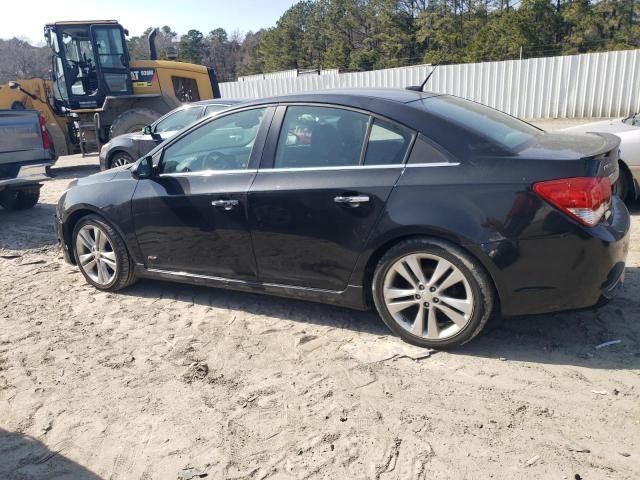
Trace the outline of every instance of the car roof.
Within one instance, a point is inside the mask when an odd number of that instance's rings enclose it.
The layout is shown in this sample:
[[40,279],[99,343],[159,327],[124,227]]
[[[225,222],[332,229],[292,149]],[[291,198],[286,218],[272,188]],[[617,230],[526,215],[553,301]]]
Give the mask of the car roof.
[[188,106],[205,105],[234,105],[240,103],[245,102],[250,99],[225,98],[218,98],[216,99],[210,99],[193,102],[187,104]]
[[414,107],[413,103],[441,96],[442,94],[403,89],[336,89],[312,91],[245,101],[240,105],[231,107],[226,111],[230,112],[238,108],[285,103],[312,103],[332,105],[339,107],[353,108],[369,112],[389,118],[420,132],[425,129],[425,113],[424,109]]
[[249,104],[254,104],[288,102],[297,102],[332,103],[341,104],[347,106],[358,106],[367,100],[388,103],[399,103],[403,104],[439,95],[431,92],[419,92],[414,90],[402,89],[396,89],[354,88],[352,89],[342,89],[322,90],[303,92],[279,96],[275,96],[257,100],[251,100],[246,102]]

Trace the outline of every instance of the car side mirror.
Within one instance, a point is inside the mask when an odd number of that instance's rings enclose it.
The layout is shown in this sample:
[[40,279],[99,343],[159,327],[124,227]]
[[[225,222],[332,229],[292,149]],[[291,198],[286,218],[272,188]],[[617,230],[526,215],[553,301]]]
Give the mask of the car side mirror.
[[162,139],[161,135],[160,135],[154,131],[153,127],[150,125],[148,125],[144,127],[143,132],[145,135],[150,135],[153,139],[157,141]]
[[154,177],[154,171],[155,171],[152,158],[151,156],[146,156],[139,161],[135,164],[131,171],[132,175],[137,179],[146,179]]

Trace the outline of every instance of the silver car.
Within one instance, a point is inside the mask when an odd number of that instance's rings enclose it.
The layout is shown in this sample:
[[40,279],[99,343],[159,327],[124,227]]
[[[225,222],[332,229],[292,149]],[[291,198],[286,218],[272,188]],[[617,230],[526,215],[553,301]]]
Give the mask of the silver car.
[[140,131],[121,135],[113,138],[101,148],[99,157],[100,161],[100,169],[104,170],[128,164],[143,156],[165,140],[172,137],[179,131],[202,117],[213,115],[231,106],[244,101],[236,99],[212,99],[186,104],[171,111]]
[[640,112],[628,117],[590,123],[566,129],[562,131],[569,132],[603,132],[615,134],[621,139],[620,150],[620,175],[616,186],[617,192],[622,199],[628,203],[640,198]]

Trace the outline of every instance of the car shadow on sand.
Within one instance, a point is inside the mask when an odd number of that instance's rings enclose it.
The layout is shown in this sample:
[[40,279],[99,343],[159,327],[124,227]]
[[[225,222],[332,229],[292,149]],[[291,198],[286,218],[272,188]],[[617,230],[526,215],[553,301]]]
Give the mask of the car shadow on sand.
[[91,175],[100,171],[99,165],[95,164],[84,164],[82,165],[60,166],[53,166],[49,171],[50,176],[56,180],[82,178]]
[[[618,297],[607,305],[596,309],[531,316],[492,321],[481,335],[468,344],[451,352],[452,354],[537,363],[572,365],[600,369],[639,369],[640,364],[640,300],[636,294],[640,286],[640,268],[633,267],[626,270],[626,281]],[[173,284],[168,282],[144,280],[120,293],[147,298],[170,298],[177,301],[284,319],[302,323],[320,325],[346,329],[377,336],[392,335],[374,311],[362,312],[321,304],[205,287]],[[619,339],[620,343],[596,349],[596,345]]]
[[176,301],[247,313],[253,315],[263,315],[275,318],[303,323],[347,329],[374,335],[389,335],[389,331],[380,319],[370,311],[358,311],[330,305],[268,295],[256,294],[216,288],[145,279],[118,293],[121,294],[152,299],[163,298],[169,298]]
[[101,477],[60,454],[62,447],[50,449],[41,442],[34,438],[23,434],[10,432],[0,428],[0,478],[8,480],[33,480],[59,478],[78,480],[99,480]]
[[48,203],[38,203],[32,208],[26,210],[10,211],[0,208],[0,249],[19,250],[35,249],[56,246],[57,242],[54,229],[54,225],[55,205]]
[[635,202],[629,205],[627,205],[627,207],[629,211],[632,216],[640,216],[640,200],[636,200]]
[[640,289],[640,267],[628,267],[625,272],[625,283],[620,289],[616,298],[600,308],[512,318],[490,322],[484,333],[464,347],[455,351],[461,354],[480,357],[549,364],[564,364],[599,369],[640,369],[640,298],[637,293]]

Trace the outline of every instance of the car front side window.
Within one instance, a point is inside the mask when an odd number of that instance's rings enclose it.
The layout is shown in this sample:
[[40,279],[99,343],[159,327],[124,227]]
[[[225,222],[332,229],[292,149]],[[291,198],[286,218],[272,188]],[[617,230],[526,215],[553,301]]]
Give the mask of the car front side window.
[[227,115],[207,123],[188,133],[166,148],[163,154],[161,172],[166,174],[196,172],[215,170],[234,170],[247,168],[255,140],[266,108],[257,108]]
[[172,131],[178,131],[192,123],[199,117],[202,107],[187,107],[178,110],[174,113],[163,119],[157,123],[154,129],[154,133],[160,133]]

